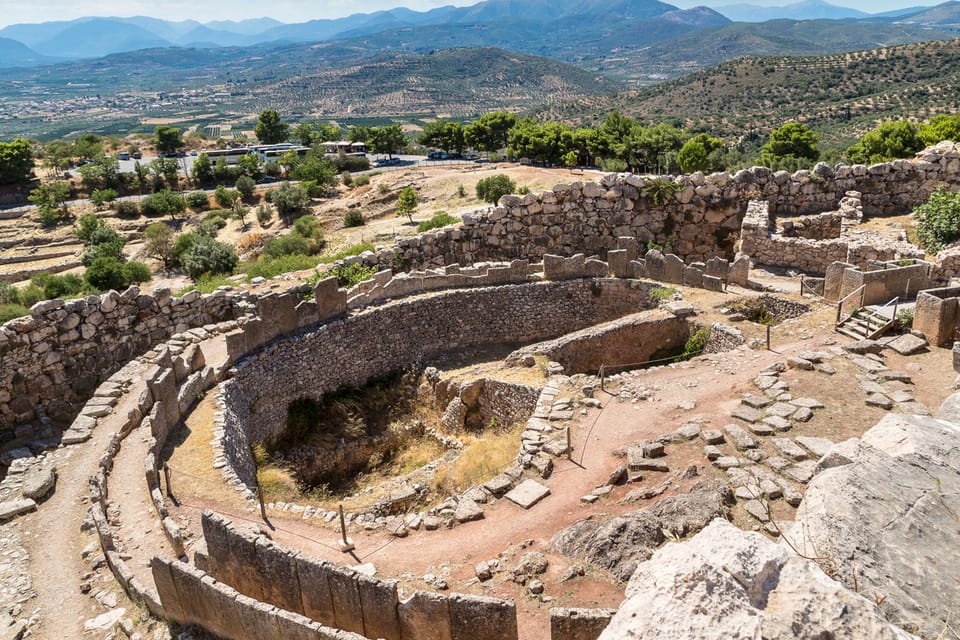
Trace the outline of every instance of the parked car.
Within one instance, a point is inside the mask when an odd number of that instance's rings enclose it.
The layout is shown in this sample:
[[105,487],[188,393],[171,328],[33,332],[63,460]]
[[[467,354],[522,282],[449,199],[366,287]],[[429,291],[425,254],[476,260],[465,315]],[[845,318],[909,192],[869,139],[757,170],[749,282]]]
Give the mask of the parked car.
[[277,178],[270,176],[265,176],[256,180],[256,184],[271,184],[277,182]]

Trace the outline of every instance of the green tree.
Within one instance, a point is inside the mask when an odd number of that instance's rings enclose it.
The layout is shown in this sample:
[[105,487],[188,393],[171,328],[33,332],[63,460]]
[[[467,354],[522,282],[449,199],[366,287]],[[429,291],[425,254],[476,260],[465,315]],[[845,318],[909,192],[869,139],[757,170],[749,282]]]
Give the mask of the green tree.
[[668,173],[677,168],[676,153],[682,146],[684,134],[681,130],[667,123],[660,123],[653,126],[639,129],[639,136],[635,138],[633,165],[634,164],[648,171],[655,171],[659,173]]
[[720,139],[711,137],[704,133],[699,133],[685,143],[678,153],[678,161],[680,169],[685,173],[692,173],[698,171],[711,171],[721,169],[712,158],[717,158],[717,152],[723,150],[725,144]]
[[402,190],[398,196],[396,207],[397,216],[407,216],[410,222],[413,223],[413,211],[417,208],[419,201],[419,197],[415,189],[411,186],[407,186]]
[[196,159],[193,164],[192,169],[193,178],[196,185],[200,186],[212,183],[214,179],[214,172],[213,165],[207,153],[201,153]]
[[92,159],[103,155],[103,147],[99,137],[91,133],[80,135],[73,144],[72,155],[82,159]]
[[277,144],[286,141],[289,136],[289,125],[281,120],[279,113],[275,110],[271,109],[265,109],[260,114],[257,123],[254,128],[254,132],[258,140],[264,144]]
[[30,192],[28,200],[38,207],[42,223],[47,226],[53,226],[67,217],[69,213],[66,205],[71,193],[69,183],[56,181],[49,183],[45,183]]
[[164,125],[160,125],[155,128],[154,137],[154,144],[159,151],[165,153],[172,153],[184,145],[180,129]]
[[104,205],[113,201],[119,196],[116,190],[109,188],[103,189],[94,189],[90,196],[91,202],[100,210]]
[[220,184],[216,188],[214,195],[215,200],[218,206],[224,209],[228,209],[232,207],[235,201],[241,197],[238,191],[225,189],[224,185]]
[[93,260],[86,270],[84,276],[89,285],[100,291],[113,290],[122,290],[128,285],[128,275],[125,271],[123,262],[114,257],[102,256]]
[[255,177],[259,177],[263,175],[263,166],[258,154],[250,153],[240,157],[237,161],[237,167],[245,174]]
[[557,122],[540,123],[535,118],[527,118],[517,122],[516,126],[509,131],[507,144],[508,156],[515,158],[526,158],[536,162],[547,164],[561,164],[566,153],[573,148],[573,130],[567,125]]
[[516,184],[510,177],[504,174],[498,174],[479,180],[476,186],[476,192],[479,199],[494,204],[498,203],[501,197],[516,192]]
[[30,178],[30,173],[34,165],[33,154],[30,143],[21,137],[9,142],[0,142],[0,184],[26,184]]
[[906,120],[883,122],[878,128],[864,134],[859,141],[847,149],[845,153],[850,161],[860,164],[873,164],[911,156],[923,148],[924,144],[920,136],[916,125]]
[[197,235],[193,240],[188,249],[184,251],[180,257],[181,266],[192,279],[196,280],[201,276],[208,273],[221,274],[228,274],[233,272],[239,261],[236,253],[233,248],[217,241],[207,236]]
[[928,145],[932,145],[945,140],[956,142],[960,141],[960,115],[954,114],[940,114],[935,116],[926,124],[920,125],[920,135],[924,143]]
[[124,263],[126,259],[122,251],[126,240],[113,228],[102,219],[94,214],[83,214],[77,221],[74,227],[75,234],[85,248],[81,261],[85,266],[89,266],[99,258],[112,258]]
[[807,126],[797,122],[788,122],[772,132],[768,142],[761,148],[760,163],[771,168],[778,168],[791,160],[803,162],[808,165],[814,163],[820,156],[818,144],[819,136],[811,130]]
[[337,169],[331,161],[319,154],[311,151],[303,158],[295,162],[290,171],[290,177],[295,180],[302,181],[312,181],[319,187],[328,187],[333,185],[336,180]]
[[89,191],[98,188],[117,188],[120,184],[119,161],[114,157],[101,156],[88,163],[78,169],[84,185]]
[[271,202],[276,208],[280,216],[285,218],[296,212],[300,211],[306,206],[308,199],[308,194],[301,186],[288,183],[284,183],[278,188],[272,191]]
[[394,123],[389,125],[371,130],[370,137],[367,143],[373,153],[392,155],[407,145],[408,141],[400,123]]
[[255,189],[255,182],[253,178],[249,176],[240,176],[235,183],[235,187],[242,198],[249,199],[253,197]]
[[438,147],[446,152],[453,151],[460,155],[465,145],[464,129],[461,123],[455,122],[435,121],[424,125],[423,130],[417,139],[417,143],[430,147]]
[[500,111],[485,114],[476,121],[465,127],[464,134],[466,143],[477,150],[487,152],[494,152],[507,146],[508,133],[517,123],[516,115]]
[[145,228],[144,233],[145,242],[144,247],[144,253],[148,256],[158,260],[163,264],[164,268],[169,268],[173,266],[173,261],[174,233],[172,228],[167,224],[163,222],[156,222],[149,225]]
[[186,201],[182,194],[167,190],[163,190],[145,197],[141,203],[141,212],[148,217],[153,217],[169,215],[173,221],[178,214],[182,214],[186,209]]

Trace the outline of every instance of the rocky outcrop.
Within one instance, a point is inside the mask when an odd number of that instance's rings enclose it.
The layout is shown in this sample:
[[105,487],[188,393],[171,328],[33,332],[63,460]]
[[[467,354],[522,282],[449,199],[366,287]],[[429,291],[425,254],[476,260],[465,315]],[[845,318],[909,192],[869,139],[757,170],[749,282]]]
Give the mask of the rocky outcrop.
[[627,588],[627,599],[601,636],[599,640],[621,640],[631,638],[763,638],[767,640],[838,638],[907,639],[913,637],[888,623],[874,603],[831,579],[812,561],[799,557],[787,548],[773,543],[759,533],[741,531],[723,519],[716,519],[691,540],[666,546],[656,552],[650,560],[639,565]]
[[[877,602],[889,620],[923,637],[936,638],[951,624],[955,624],[960,606],[960,472],[960,424],[921,416],[889,414],[860,439],[837,444],[821,463],[835,465],[821,473],[811,481],[793,527],[784,537],[803,554],[825,559],[836,579]],[[944,404],[955,406],[958,399],[955,395]]]
[[606,569],[621,580],[626,581],[640,562],[649,558],[665,540],[665,530],[675,536],[683,536],[700,530],[715,518],[728,516],[727,504],[732,500],[732,493],[725,484],[715,481],[702,481],[693,487],[688,494],[662,499],[649,508],[614,517],[604,521],[589,519],[578,522],[556,534],[551,545],[560,552],[570,557],[590,562]]

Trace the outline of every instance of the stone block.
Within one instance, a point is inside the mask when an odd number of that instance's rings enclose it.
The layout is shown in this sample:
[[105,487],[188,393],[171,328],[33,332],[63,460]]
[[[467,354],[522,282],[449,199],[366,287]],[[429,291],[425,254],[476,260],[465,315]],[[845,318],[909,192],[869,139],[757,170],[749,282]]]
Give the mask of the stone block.
[[330,570],[327,575],[334,608],[336,622],[335,627],[344,630],[364,634],[363,611],[355,572],[345,567],[330,565]]
[[550,489],[536,481],[531,479],[527,479],[506,494],[506,498],[525,509],[529,509],[550,494]]
[[668,254],[664,256],[663,265],[663,271],[661,281],[674,284],[683,284],[684,280],[684,274],[685,266],[683,260],[674,254]]
[[398,608],[397,581],[372,578],[358,573],[357,582],[363,615],[364,635],[370,638],[376,638],[386,640],[402,640]]
[[491,598],[458,594],[454,594],[448,599],[451,624],[451,640],[490,640],[494,638],[498,640],[518,640],[518,630],[515,604],[511,601],[504,601]]
[[330,563],[300,555],[297,558],[297,573],[299,577],[302,600],[302,612],[309,618],[327,626],[335,626],[336,622],[332,593],[328,581],[328,575],[331,570]]
[[318,282],[315,288],[315,300],[317,304],[317,320],[320,322],[342,315],[346,311],[347,305],[347,291],[339,288],[338,279],[335,277],[329,277]]
[[627,250],[614,250],[608,252],[607,257],[609,268],[615,277],[620,278],[626,278],[630,276],[628,264],[630,260],[629,254]]
[[612,617],[616,613],[616,609],[550,608],[550,623],[551,629],[550,640],[596,640],[609,624]]
[[664,262],[664,256],[659,250],[651,250],[646,253],[644,258],[646,274],[646,277],[655,280],[663,280]]
[[404,640],[415,639],[436,640],[452,640],[449,604],[447,598],[438,594],[429,592],[416,592],[408,599],[399,603],[398,610],[401,632],[401,636]]

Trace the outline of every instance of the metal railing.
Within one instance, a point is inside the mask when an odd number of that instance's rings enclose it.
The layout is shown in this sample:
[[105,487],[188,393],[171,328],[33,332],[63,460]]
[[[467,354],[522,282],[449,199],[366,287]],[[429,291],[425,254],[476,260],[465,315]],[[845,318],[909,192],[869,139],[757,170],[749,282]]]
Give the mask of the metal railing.
[[842,319],[844,305],[846,302],[859,295],[859,304],[853,309],[855,311],[863,307],[866,285],[862,285],[840,300],[837,304],[837,309],[835,323],[835,328],[847,320],[852,317],[853,313]]

